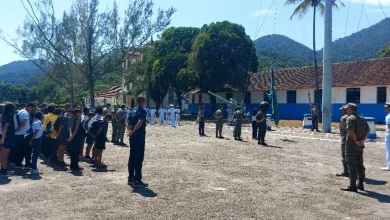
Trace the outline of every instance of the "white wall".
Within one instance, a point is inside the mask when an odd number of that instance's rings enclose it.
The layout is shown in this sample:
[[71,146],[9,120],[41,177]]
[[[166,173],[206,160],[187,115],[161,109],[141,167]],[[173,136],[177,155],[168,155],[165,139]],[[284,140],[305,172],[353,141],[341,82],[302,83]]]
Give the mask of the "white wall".
[[278,103],[282,103],[281,104],[287,103],[287,91],[285,90],[278,90],[277,92],[276,90],[277,98]]
[[296,99],[297,103],[305,103],[303,104],[309,103],[308,92],[310,93],[311,102],[314,103],[315,100],[313,99],[315,98],[314,95],[314,89],[299,89],[301,90],[296,90]]
[[376,104],[377,102],[377,87],[371,86],[360,87],[360,103],[371,104]]
[[264,97],[264,91],[251,91],[251,103],[253,104],[257,104],[262,102]]
[[335,104],[345,104],[346,102],[346,92],[347,88],[343,87],[335,87],[333,88],[332,89],[332,103]]

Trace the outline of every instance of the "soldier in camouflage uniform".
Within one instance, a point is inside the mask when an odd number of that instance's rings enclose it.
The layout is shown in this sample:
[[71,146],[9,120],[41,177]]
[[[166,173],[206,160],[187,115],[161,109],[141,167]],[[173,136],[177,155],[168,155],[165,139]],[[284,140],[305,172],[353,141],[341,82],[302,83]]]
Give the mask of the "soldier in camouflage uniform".
[[115,120],[117,121],[118,125],[117,139],[119,143],[118,144],[118,145],[123,146],[127,145],[124,142],[124,134],[126,130],[126,124],[127,114],[125,110],[125,105],[122,105],[115,116]]
[[265,142],[265,138],[267,127],[266,120],[267,116],[267,112],[262,109],[257,113],[256,118],[256,120],[258,128],[258,144],[260,145],[267,146],[267,144]]
[[235,121],[234,136],[235,140],[242,140],[241,137],[242,124],[244,116],[244,115],[241,110],[241,107],[237,107],[237,108],[233,116],[233,117]]
[[222,136],[223,122],[223,108],[222,104],[216,112],[215,112],[214,116],[216,119],[216,138],[221,138],[221,139],[225,137]]
[[[343,191],[357,192],[357,189],[364,190],[364,186],[363,184],[365,177],[365,168],[363,164],[363,155],[364,143],[369,133],[369,127],[365,119],[357,114],[357,105],[353,103],[349,103],[347,106],[347,112],[349,116],[347,119],[347,132],[346,144],[345,148],[346,152],[345,154],[349,173],[350,184],[347,188],[342,188]],[[358,185],[355,184],[359,176],[359,181]]]
[[112,138],[111,142],[114,144],[119,144],[118,139],[117,133],[118,131],[118,122],[115,118],[115,116],[118,110],[116,104],[114,107],[114,111],[112,113],[113,118],[112,121]]
[[347,105],[345,105],[340,108],[340,109],[342,113],[342,116],[340,120],[340,126],[341,146],[341,152],[343,168],[344,168],[342,173],[336,174],[336,176],[343,177],[349,177],[348,167],[347,164],[345,156],[345,148],[347,132],[347,120],[348,116],[347,111]]

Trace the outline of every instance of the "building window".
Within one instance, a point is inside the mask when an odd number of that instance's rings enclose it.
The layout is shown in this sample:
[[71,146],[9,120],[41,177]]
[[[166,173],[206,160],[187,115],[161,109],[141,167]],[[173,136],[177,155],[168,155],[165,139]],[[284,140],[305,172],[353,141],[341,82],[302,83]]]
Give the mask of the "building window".
[[196,103],[195,102],[195,94],[192,94],[192,104]]
[[360,88],[348,88],[347,91],[347,103],[360,103]]
[[199,94],[199,103],[202,103],[203,102],[202,95],[203,94]]
[[315,104],[320,103],[320,107],[322,104],[322,89],[319,89],[318,92],[318,97],[319,101],[317,103],[317,90],[315,90],[314,95],[314,102]]
[[377,103],[385,103],[387,98],[387,87],[377,87]]
[[296,103],[296,90],[290,90],[288,91],[287,92],[287,103]]
[[229,99],[233,98],[233,94],[231,93],[226,93],[226,100],[231,100]]

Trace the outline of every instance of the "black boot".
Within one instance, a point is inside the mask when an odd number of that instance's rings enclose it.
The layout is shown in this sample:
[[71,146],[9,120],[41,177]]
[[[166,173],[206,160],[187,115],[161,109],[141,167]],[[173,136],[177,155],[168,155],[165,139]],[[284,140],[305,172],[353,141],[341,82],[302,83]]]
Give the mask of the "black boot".
[[341,189],[342,191],[357,192],[356,180],[350,180],[350,186]]
[[344,172],[336,174],[337,177],[349,177],[349,173],[344,171]]
[[358,183],[357,188],[358,189],[362,191],[365,191],[364,186],[364,178],[360,178]]

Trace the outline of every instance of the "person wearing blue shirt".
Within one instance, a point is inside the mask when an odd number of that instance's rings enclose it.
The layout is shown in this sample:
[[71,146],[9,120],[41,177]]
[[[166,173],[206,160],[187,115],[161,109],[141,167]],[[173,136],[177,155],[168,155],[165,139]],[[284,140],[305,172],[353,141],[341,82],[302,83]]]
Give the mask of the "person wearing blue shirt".
[[33,150],[31,166],[31,174],[34,175],[39,175],[40,173],[38,169],[37,168],[37,163],[39,156],[41,152],[42,143],[43,129],[43,125],[42,121],[44,117],[43,113],[41,112],[36,112],[34,121],[32,124],[32,129],[33,133],[32,136],[29,136],[30,138],[29,142],[29,146],[31,146]]
[[82,111],[79,109],[75,109],[73,112],[73,117],[71,125],[71,137],[67,141],[71,143],[70,150],[70,161],[71,159],[70,168],[74,171],[79,171],[83,169],[78,166],[79,161],[79,156],[81,145],[81,138],[80,134],[79,129],[83,129],[81,127],[81,119]]
[[146,121],[147,113],[144,108],[146,105],[146,99],[143,97],[138,97],[137,100],[138,106],[137,110],[132,112],[128,119],[129,123],[129,131],[128,135],[130,138],[130,154],[128,164],[129,177],[128,178],[128,184],[135,188],[141,188],[148,187],[148,184],[142,182],[142,165],[144,158],[145,147],[146,129]]
[[107,168],[107,166],[106,165],[102,163],[102,154],[103,152],[106,148],[106,143],[108,127],[108,123],[112,120],[112,115],[110,114],[106,114],[103,119],[99,120],[98,123],[99,129],[95,136],[95,145],[96,151],[95,158],[93,158],[94,162],[94,167],[99,168]]
[[7,177],[11,175],[11,173],[7,171],[8,165],[8,159],[10,152],[14,145],[15,127],[15,122],[14,118],[15,114],[15,105],[11,103],[7,103],[4,107],[1,118],[2,133],[2,137],[0,140],[0,145],[2,145],[1,160],[1,165],[0,176],[3,177]]

